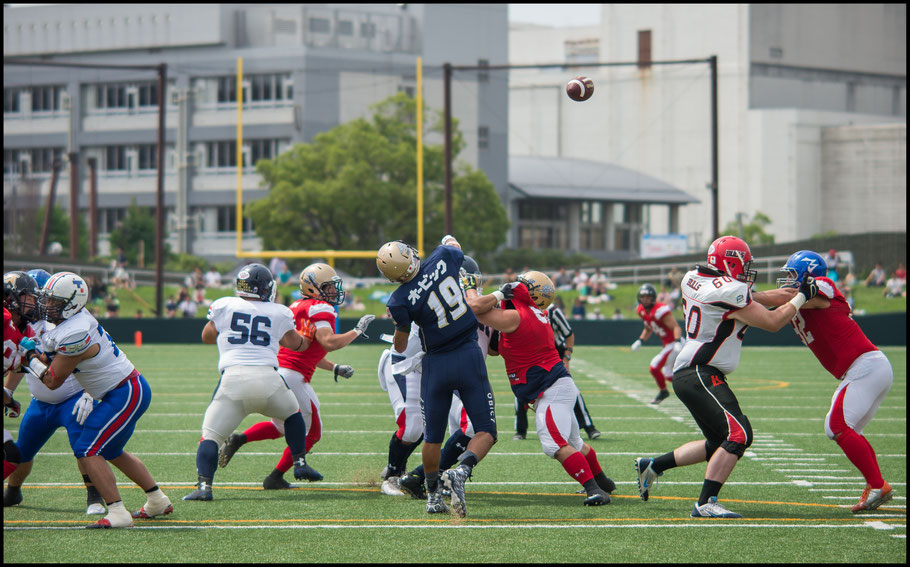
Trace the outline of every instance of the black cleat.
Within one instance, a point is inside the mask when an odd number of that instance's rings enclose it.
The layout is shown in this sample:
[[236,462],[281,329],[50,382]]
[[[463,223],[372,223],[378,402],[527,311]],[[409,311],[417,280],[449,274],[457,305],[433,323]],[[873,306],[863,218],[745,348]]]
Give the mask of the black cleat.
[[295,488],[295,486],[287,482],[283,477],[279,476],[278,477],[270,475],[264,479],[263,484],[263,489],[268,490],[273,490],[288,489]]
[[226,467],[235,453],[245,444],[246,440],[245,436],[242,434],[233,433],[228,439],[221,448],[218,461],[219,466],[222,468]]
[[596,506],[608,504],[610,503],[611,499],[609,495],[598,488],[599,489],[592,490],[584,501],[583,504],[586,506]]
[[411,474],[405,474],[399,478],[399,488],[414,499],[427,500],[427,494],[423,483],[417,475]]
[[586,430],[590,440],[593,440],[598,438],[602,436],[602,433],[594,427],[591,427]]
[[3,506],[8,507],[17,505],[21,503],[23,499],[21,491],[21,487],[15,486],[8,486],[4,491],[4,501]]
[[666,388],[659,391],[655,398],[649,403],[653,405],[659,405],[662,401],[670,396],[669,392]]

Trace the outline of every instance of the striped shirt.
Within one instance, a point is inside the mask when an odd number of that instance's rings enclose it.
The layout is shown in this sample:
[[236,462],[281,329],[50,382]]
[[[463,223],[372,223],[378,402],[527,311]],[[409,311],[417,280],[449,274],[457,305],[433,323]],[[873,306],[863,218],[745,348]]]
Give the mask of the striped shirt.
[[554,333],[555,342],[559,346],[565,346],[566,339],[573,333],[572,329],[567,319],[562,311],[552,303],[547,309],[550,324]]

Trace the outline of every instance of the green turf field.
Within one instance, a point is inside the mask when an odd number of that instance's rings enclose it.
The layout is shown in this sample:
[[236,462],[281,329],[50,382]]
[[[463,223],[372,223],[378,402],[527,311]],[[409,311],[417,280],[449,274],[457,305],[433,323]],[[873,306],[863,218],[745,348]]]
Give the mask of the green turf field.
[[[684,407],[673,396],[658,407],[647,405],[657,390],[646,366],[658,348],[580,347],[573,358],[573,374],[604,437],[591,442],[605,471],[619,485],[609,506],[586,508],[563,467],[543,455],[531,424],[528,440],[513,442],[512,401],[500,358],[487,361],[497,400],[500,440],[467,484],[468,518],[427,516],[423,502],[380,494],[378,483],[394,425],[391,407],[375,376],[379,345],[353,346],[330,354],[330,359],[354,365],[355,377],[337,384],[322,370],[312,380],[322,405],[323,437],[307,459],[326,479],[289,491],[263,491],[260,483],[279,460],[283,440],[247,444],[215,477],[214,502],[182,502],[196,480],[195,457],[202,417],[217,381],[217,348],[203,345],[121,345],[152,386],[153,400],[126,448],[143,460],[175,506],[173,515],[138,521],[132,530],[83,530],[91,518],[85,516],[85,492],[62,429],[37,457],[20,506],[4,509],[3,562],[201,562],[314,563],[339,562],[427,562],[760,563],[906,562],[906,348],[884,349],[895,370],[895,383],[865,433],[876,450],[884,476],[895,488],[896,499],[873,513],[854,516],[850,511],[865,485],[859,473],[822,430],[836,382],[805,348],[744,348],[741,364],[729,381],[754,429],[755,442],[719,495],[722,503],[745,518],[736,520],[692,519],[689,515],[700,490],[705,464],[673,469],[662,476],[648,503],[638,499],[633,458],[661,454],[701,436]],[[136,511],[145,501],[144,494],[116,471],[126,508]],[[27,390],[23,383],[15,395],[26,407]],[[7,430],[18,428],[18,420],[4,419]],[[419,449],[408,462],[410,468],[419,464]],[[241,428],[263,419],[250,415]]]

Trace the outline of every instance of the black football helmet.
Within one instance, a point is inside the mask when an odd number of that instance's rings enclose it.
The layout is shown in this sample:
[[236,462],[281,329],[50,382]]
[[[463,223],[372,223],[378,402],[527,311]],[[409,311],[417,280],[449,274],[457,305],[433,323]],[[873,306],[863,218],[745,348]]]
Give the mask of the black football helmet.
[[235,286],[235,294],[240,297],[251,298],[256,298],[266,302],[273,301],[276,293],[275,282],[271,272],[266,266],[257,263],[253,263],[245,266],[240,270],[237,276]]
[[657,292],[655,287],[649,283],[645,283],[640,286],[637,296],[638,302],[647,309],[653,306],[656,302]]
[[481,272],[477,263],[471,256],[464,255],[464,261],[462,265],[462,269],[464,269],[467,274],[471,274],[479,278],[482,276]]
[[26,321],[31,322],[37,321],[39,317],[38,302],[39,288],[34,279],[25,272],[21,271],[12,271],[4,274],[4,291],[3,306],[12,313],[16,313]]

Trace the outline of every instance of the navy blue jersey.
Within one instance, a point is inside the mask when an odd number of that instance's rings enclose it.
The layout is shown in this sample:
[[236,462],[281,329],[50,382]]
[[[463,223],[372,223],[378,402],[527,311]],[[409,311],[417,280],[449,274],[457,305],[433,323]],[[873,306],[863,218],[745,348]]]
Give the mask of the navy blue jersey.
[[421,330],[420,336],[424,350],[428,353],[449,351],[468,341],[477,341],[478,321],[466,302],[463,291],[459,284],[459,270],[464,260],[464,253],[456,247],[439,245],[421,265],[419,272],[410,282],[401,285],[392,294],[387,304],[388,311],[397,329],[408,333],[412,322],[417,324]]

